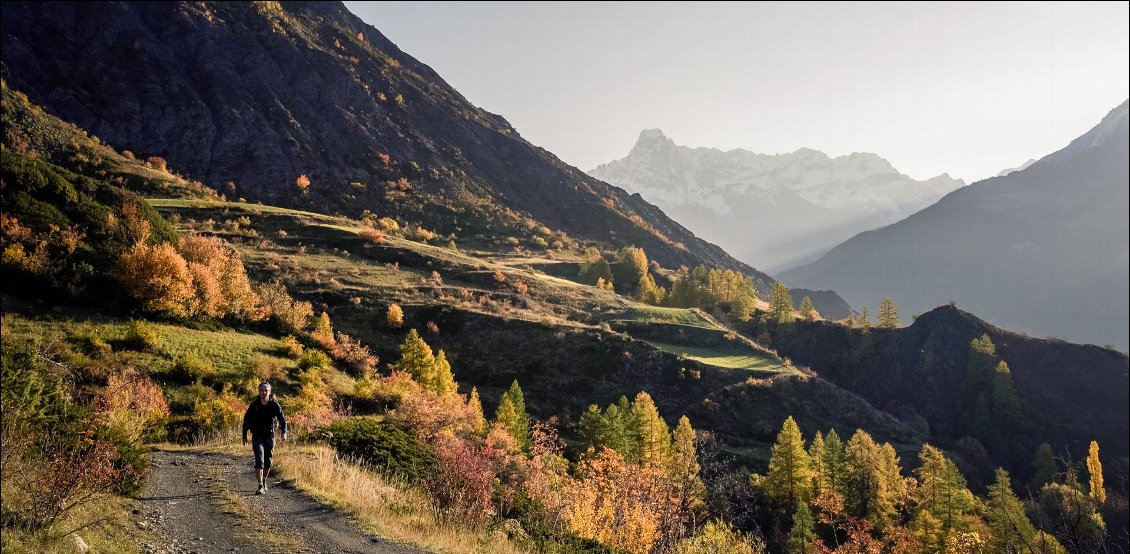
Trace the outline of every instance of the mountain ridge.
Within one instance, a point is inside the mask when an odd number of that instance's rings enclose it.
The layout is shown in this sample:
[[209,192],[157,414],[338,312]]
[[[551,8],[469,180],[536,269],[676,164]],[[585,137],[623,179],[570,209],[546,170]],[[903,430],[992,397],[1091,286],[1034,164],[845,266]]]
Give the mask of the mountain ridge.
[[812,260],[839,242],[859,232],[894,222],[925,206],[963,183],[944,174],[918,182],[898,172],[888,161],[873,153],[857,152],[834,157],[808,147],[790,153],[762,154],[739,148],[724,151],[716,148],[680,146],[658,129],[644,129],[626,157],[603,164],[589,171],[591,175],[641,195],[708,239],[719,244],[743,260],[774,272]]

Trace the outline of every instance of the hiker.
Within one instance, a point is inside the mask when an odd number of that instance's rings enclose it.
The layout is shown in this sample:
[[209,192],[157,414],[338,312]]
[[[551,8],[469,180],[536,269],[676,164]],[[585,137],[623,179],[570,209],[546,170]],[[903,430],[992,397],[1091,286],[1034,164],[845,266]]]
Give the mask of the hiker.
[[259,486],[256,494],[264,494],[266,490],[266,478],[271,467],[274,438],[275,419],[278,420],[282,441],[287,440],[287,423],[281,405],[272,392],[271,386],[268,381],[263,381],[258,388],[258,398],[250,403],[243,419],[242,434],[243,444],[247,445],[247,432],[251,430],[256,473]]

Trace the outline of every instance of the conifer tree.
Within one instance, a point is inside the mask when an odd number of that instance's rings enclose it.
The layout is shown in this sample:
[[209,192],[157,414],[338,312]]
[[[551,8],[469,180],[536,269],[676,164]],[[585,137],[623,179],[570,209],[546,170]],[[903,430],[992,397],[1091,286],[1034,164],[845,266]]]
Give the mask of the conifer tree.
[[404,316],[402,308],[397,304],[392,304],[387,308],[386,315],[386,324],[391,328],[400,328],[404,323]]
[[844,495],[847,476],[847,455],[844,444],[834,429],[830,429],[824,440],[824,460],[822,465],[826,475],[828,490]]
[[1048,443],[1042,443],[1036,450],[1033,461],[1033,466],[1032,491],[1038,491],[1045,485],[1054,482],[1058,469],[1052,448]]
[[612,267],[612,277],[617,289],[623,292],[633,292],[635,288],[640,282],[644,275],[648,274],[648,262],[646,254],[642,248],[629,246],[623,248],[618,252],[616,260]]
[[873,323],[870,318],[871,318],[868,306],[862,306],[859,316],[856,321],[857,327],[861,329],[868,329],[872,327]]
[[994,378],[992,398],[992,411],[997,429],[1003,432],[1012,431],[1014,426],[1020,422],[1022,417],[1021,405],[1013,383],[1010,368],[1002,359],[997,365]]
[[799,504],[807,503],[812,497],[813,474],[810,459],[804,448],[804,443],[799,427],[791,416],[785,420],[772,448],[768,471],[764,480],[767,495],[772,499],[782,514],[793,514]]
[[977,510],[978,502],[968,489],[964,478],[953,462],[945,457],[940,450],[927,444],[923,446],[919,456],[921,464],[917,471],[919,485],[915,492],[916,511],[912,525],[927,548],[942,551],[952,532],[968,530],[971,526],[971,522],[967,516]]
[[889,296],[882,299],[879,307],[878,318],[878,327],[890,329],[897,328],[901,325],[896,305],[893,300]]
[[846,475],[844,488],[845,508],[858,517],[866,517],[876,528],[883,529],[897,517],[899,500],[905,495],[905,484],[899,472],[900,466],[897,454],[889,444],[879,444],[865,431],[857,430],[845,447],[846,459]]
[[529,417],[526,411],[524,396],[516,379],[503,395],[496,413],[495,419],[514,439],[523,452],[528,451],[530,444]]
[[807,503],[801,502],[793,513],[793,525],[789,534],[785,550],[787,554],[808,554],[818,551],[813,548],[816,539],[815,528],[815,522]]
[[334,334],[328,313],[322,312],[316,320],[314,329],[310,334],[311,339],[324,348],[329,349],[333,347],[335,343]]
[[989,443],[993,437],[993,432],[994,426],[991,413],[988,402],[985,397],[984,393],[978,393],[973,415],[973,436],[985,443]]
[[688,418],[684,415],[680,419],[672,435],[671,442],[672,453],[668,470],[668,474],[674,489],[677,513],[685,517],[702,508],[705,503],[706,490],[700,475],[700,466],[695,445],[695,433]]
[[440,396],[454,396],[457,392],[457,384],[452,373],[451,366],[446,357],[444,352],[441,348],[435,358],[434,366],[431,372],[433,380],[431,391]]
[[805,321],[813,321],[816,315],[816,311],[810,297],[806,295],[802,299],[799,309],[801,315]]
[[415,329],[411,329],[400,347],[401,354],[400,359],[396,364],[397,369],[407,372],[413,379],[427,390],[434,391],[435,375],[435,359],[432,350],[420,336]]
[[808,453],[812,462],[813,478],[813,497],[816,497],[823,493],[831,490],[828,479],[826,464],[826,453],[823,435],[820,431],[817,431],[809,446]]
[[480,435],[485,435],[487,428],[487,424],[480,397],[476,387],[472,387],[468,400],[468,405],[473,417],[473,421],[472,426],[475,434]]
[[666,467],[670,461],[671,453],[671,439],[668,426],[659,414],[658,410],[649,394],[641,391],[635,398],[632,404],[632,415],[635,421],[640,448],[639,455],[639,464],[645,466],[651,464],[661,467]]
[[794,319],[792,299],[787,287],[783,283],[775,282],[772,289],[769,310],[769,320],[777,323],[784,324],[792,323]]
[[988,544],[988,551],[992,552],[1013,553],[1026,552],[1028,547],[1034,543],[1036,531],[1025,512],[1023,503],[1017,498],[1012,489],[1008,474],[1005,470],[997,468],[995,483],[989,487],[985,513],[986,522],[989,526],[991,534]]
[[1097,441],[1091,441],[1089,447],[1089,452],[1086,462],[1089,478],[1089,495],[1096,505],[1101,506],[1106,502],[1106,493],[1104,487],[1102,468],[1101,462],[1099,456],[1099,446]]

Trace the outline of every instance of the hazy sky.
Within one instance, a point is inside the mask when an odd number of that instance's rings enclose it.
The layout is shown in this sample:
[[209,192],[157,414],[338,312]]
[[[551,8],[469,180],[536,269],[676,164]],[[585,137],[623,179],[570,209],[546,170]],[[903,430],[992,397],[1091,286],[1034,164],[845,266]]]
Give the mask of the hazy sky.
[[878,153],[904,173],[920,179],[946,172],[971,182],[1052,152],[1090,128],[1130,95],[1130,11],[1127,3],[831,3],[675,4],[566,3],[552,4],[477,3],[345,2],[349,9],[384,33],[403,50],[430,66],[476,105],[505,117],[526,139],[584,170],[627,154],[642,128],[660,128],[678,144],[781,154],[808,146],[836,156],[858,151]]

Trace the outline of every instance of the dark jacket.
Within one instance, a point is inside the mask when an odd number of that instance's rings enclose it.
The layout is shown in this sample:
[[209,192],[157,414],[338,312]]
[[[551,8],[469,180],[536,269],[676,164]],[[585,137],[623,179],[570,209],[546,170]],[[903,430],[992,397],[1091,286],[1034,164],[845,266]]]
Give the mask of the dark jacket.
[[250,430],[253,436],[273,436],[275,419],[278,420],[280,429],[283,434],[287,434],[287,423],[281,405],[277,400],[271,399],[263,405],[257,397],[249,406],[244,416],[242,430],[244,440]]

